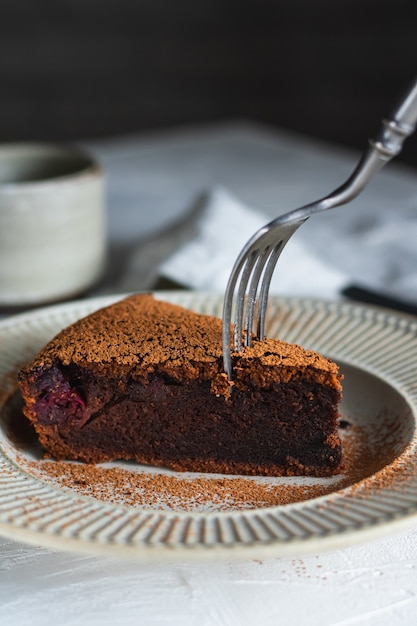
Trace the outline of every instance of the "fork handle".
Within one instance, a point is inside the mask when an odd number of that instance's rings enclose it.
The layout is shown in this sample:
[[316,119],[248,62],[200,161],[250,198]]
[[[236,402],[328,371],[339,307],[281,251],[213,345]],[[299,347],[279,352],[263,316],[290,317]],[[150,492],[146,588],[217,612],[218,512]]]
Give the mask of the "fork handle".
[[376,149],[383,160],[390,160],[399,154],[406,138],[414,132],[417,121],[417,80],[415,80],[411,87],[389,117],[388,119],[384,119],[382,129],[374,140],[371,140],[371,145]]
[[382,167],[400,153],[405,139],[414,132],[417,121],[417,80],[415,80],[411,87],[388,119],[383,120],[382,127],[377,136],[369,140],[367,149],[349,179],[331,194],[320,201],[302,208],[301,212],[303,219],[313,214],[345,204],[356,197]]

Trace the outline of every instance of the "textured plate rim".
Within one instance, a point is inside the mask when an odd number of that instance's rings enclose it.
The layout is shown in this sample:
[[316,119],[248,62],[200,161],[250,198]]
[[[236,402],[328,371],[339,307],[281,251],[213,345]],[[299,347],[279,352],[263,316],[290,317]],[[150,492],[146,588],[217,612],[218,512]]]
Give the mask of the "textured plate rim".
[[[11,538],[54,548],[90,552],[148,560],[212,559],[224,554],[228,558],[247,558],[261,556],[293,556],[341,548],[380,537],[415,526],[417,514],[417,471],[409,491],[399,494],[383,488],[366,496],[359,507],[347,488],[319,498],[282,506],[242,511],[200,513],[149,511],[101,502],[51,486],[39,485],[40,481],[21,470],[0,446],[0,534]],[[270,302],[288,315],[279,321],[280,334],[284,339],[297,342],[374,374],[395,388],[412,408],[414,420],[414,435],[408,453],[416,457],[417,384],[412,379],[417,380],[417,318],[377,308],[344,302],[288,297],[274,297]],[[122,298],[122,294],[69,302],[17,315],[0,322],[0,337],[7,337],[12,344],[19,334],[21,339],[40,324],[57,331],[56,320],[64,327],[74,319]],[[221,315],[222,294],[210,292],[169,291],[155,293],[156,297],[211,314]],[[381,359],[391,345],[397,346],[400,342],[400,354],[393,366],[387,368]],[[7,372],[7,365],[17,358],[12,349],[10,354],[0,352],[0,380]],[[9,508],[10,480],[14,491],[21,489],[26,497],[14,507]],[[56,506],[56,496],[63,501],[66,513],[62,516],[50,514]],[[40,488],[28,501],[24,484]],[[77,528],[77,519],[90,515],[92,522]],[[357,340],[351,341],[349,325],[359,333]],[[341,341],[337,329],[343,327],[348,343]],[[365,343],[360,332],[370,334]],[[381,353],[381,334],[384,339],[384,349]],[[403,357],[406,367],[397,365]],[[303,327],[303,314],[308,322]],[[315,322],[312,334],[311,317]],[[103,514],[107,520],[102,528]]]

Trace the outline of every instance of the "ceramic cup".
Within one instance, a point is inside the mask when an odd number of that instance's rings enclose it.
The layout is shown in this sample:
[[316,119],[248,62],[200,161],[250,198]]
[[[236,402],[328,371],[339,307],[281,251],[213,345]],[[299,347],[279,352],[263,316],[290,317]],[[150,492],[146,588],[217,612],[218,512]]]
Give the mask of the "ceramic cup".
[[83,293],[97,282],[103,271],[106,253],[104,186],[103,171],[91,157],[75,148],[60,145],[38,144],[2,144],[0,148],[0,307],[44,304],[74,297]]

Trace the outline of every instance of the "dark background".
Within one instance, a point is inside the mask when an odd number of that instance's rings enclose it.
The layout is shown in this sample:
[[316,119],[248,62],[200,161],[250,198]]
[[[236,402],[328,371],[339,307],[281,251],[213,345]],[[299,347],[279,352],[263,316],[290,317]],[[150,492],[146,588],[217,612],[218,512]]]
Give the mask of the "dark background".
[[[234,118],[257,120],[361,149],[367,137],[378,128],[380,118],[387,113],[417,72],[417,20],[414,16],[415,1],[357,0],[112,0],[0,0],[0,141],[89,139],[187,124]],[[401,157],[408,164],[417,165],[417,136],[408,141]]]

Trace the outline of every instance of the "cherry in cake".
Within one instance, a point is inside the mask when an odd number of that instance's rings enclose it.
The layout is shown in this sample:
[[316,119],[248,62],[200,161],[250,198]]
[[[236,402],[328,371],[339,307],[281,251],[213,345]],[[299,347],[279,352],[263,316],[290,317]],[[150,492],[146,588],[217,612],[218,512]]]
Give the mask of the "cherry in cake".
[[319,354],[278,340],[267,339],[254,342],[253,346],[233,355],[233,383],[223,373],[220,319],[192,312],[176,305],[160,301],[148,294],[131,296],[84,318],[60,332],[19,375],[20,388],[25,403],[24,412],[34,426],[46,454],[57,459],[71,459],[94,463],[120,459],[128,459],[176,470],[259,475],[329,475],[337,472],[341,462],[341,446],[337,428],[341,386],[337,365]]

